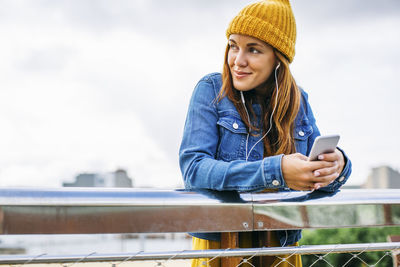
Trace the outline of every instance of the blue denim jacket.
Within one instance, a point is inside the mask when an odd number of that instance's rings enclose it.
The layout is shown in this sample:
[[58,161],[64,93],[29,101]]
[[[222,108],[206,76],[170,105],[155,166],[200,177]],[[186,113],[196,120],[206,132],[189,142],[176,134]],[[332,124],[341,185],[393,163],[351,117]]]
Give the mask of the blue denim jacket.
[[[281,163],[283,155],[272,156],[263,158],[264,147],[262,142],[258,143],[251,152],[246,162],[246,144],[247,132],[246,127],[233,103],[226,97],[219,101],[216,100],[222,85],[221,74],[213,73],[202,78],[196,86],[191,99],[186,120],[179,156],[180,166],[186,189],[192,190],[201,189],[208,189],[221,191],[226,190],[234,190],[243,192],[260,191],[267,189],[290,190],[286,184],[282,174]],[[296,151],[305,155],[309,154],[315,138],[320,135],[309,103],[307,94],[301,89],[302,99],[299,111],[295,121],[294,134]],[[328,186],[319,189],[318,191],[335,192],[345,183],[351,172],[351,162],[343,152],[346,164],[340,176]],[[299,229],[289,231],[276,231],[282,245],[289,245],[295,243],[302,237]],[[219,240],[219,234],[204,233],[192,234],[197,237],[212,240]],[[262,135],[249,135],[248,147],[249,151]],[[254,103],[253,108],[257,117],[257,124],[261,123],[261,106]]]

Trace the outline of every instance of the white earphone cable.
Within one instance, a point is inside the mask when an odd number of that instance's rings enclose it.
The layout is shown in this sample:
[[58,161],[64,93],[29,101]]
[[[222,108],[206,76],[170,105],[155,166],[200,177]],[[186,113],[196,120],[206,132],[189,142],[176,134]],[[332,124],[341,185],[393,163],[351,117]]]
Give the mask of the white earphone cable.
[[[246,141],[246,161],[248,161],[248,159],[252,151],[258,143],[266,137],[272,128],[272,121],[273,115],[275,111],[277,105],[279,89],[277,78],[277,70],[280,66],[280,62],[275,69],[274,75],[275,75],[276,90],[275,103],[273,110],[270,117],[269,129],[267,131],[251,148],[249,152],[247,154],[249,133],[248,133]],[[250,119],[245,103],[244,97],[242,91],[241,92],[241,98],[247,115],[248,121],[249,125],[250,123]]]
[[[246,113],[249,124],[250,124],[250,117],[246,107],[245,102],[244,96],[242,91],[240,91],[241,97],[242,102]],[[249,131],[247,134],[246,141],[245,152],[246,158],[246,162],[247,160],[247,155],[248,147]]]

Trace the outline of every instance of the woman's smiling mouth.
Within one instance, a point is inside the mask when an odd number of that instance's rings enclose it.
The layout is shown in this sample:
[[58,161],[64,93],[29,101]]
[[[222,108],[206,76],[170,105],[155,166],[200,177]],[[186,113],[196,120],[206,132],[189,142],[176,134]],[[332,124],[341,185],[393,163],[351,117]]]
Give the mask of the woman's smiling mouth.
[[233,72],[235,77],[239,79],[244,78],[252,74],[250,73],[252,72],[248,72],[238,71],[234,70]]

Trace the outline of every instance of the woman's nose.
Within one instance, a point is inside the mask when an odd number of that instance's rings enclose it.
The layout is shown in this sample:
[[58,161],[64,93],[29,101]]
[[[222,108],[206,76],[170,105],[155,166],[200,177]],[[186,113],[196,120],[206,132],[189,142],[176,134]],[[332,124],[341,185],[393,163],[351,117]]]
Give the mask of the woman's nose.
[[236,56],[235,61],[235,65],[242,67],[248,66],[247,65],[247,60],[245,55],[246,54],[241,51],[239,51]]

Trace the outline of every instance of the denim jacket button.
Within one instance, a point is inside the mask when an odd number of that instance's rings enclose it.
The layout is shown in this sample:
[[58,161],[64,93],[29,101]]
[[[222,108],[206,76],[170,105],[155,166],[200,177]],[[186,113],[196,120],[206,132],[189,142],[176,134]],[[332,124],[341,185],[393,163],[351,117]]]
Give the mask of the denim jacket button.
[[277,180],[273,180],[272,183],[274,186],[277,186],[281,183]]
[[298,135],[299,134],[300,137],[301,135],[302,137],[306,134],[302,131],[299,131]]
[[234,129],[238,129],[239,125],[235,122],[236,123],[232,123],[234,124],[232,125]]

